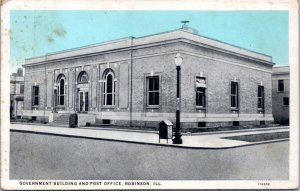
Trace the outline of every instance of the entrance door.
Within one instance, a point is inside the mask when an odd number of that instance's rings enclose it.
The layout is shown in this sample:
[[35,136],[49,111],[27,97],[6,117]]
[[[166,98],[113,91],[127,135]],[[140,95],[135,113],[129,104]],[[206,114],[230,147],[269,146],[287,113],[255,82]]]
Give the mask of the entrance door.
[[86,91],[79,91],[79,111],[82,112],[87,112],[88,110],[88,92]]

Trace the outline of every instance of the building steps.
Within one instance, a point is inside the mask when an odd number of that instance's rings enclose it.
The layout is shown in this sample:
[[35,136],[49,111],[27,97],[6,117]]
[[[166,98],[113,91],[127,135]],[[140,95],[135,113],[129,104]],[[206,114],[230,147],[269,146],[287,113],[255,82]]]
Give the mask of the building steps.
[[93,124],[90,126],[100,127],[112,127],[117,125],[111,124],[97,123]]
[[54,126],[58,126],[69,127],[69,122],[70,114],[64,114],[62,115],[61,115],[52,122],[53,127]]

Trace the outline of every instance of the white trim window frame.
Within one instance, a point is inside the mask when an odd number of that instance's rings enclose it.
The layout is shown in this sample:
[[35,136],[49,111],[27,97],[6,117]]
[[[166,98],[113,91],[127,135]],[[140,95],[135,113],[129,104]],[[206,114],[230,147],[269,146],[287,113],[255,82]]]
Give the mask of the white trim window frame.
[[87,73],[88,72],[82,71],[79,73],[78,82],[78,84],[88,83],[89,81],[89,77]]
[[280,92],[284,92],[284,80],[283,79],[279,79],[277,82],[277,91]]
[[39,86],[38,85],[34,85],[32,89],[32,106],[34,107],[39,106]]
[[20,87],[20,94],[24,94],[24,84],[21,84]]
[[58,80],[58,84],[57,88],[58,92],[57,94],[58,98],[57,101],[58,99],[58,105],[60,106],[64,106],[65,104],[65,89],[66,91],[65,84],[65,77],[62,75]]
[[[289,105],[289,97],[284,97],[282,98],[283,102],[283,106],[288,107]],[[285,100],[287,100],[287,104],[285,104]]]
[[[206,83],[206,77],[204,77],[196,76],[196,83],[195,87],[196,91],[196,108],[199,109],[205,109],[206,107],[206,88],[207,90]],[[198,82],[197,80],[199,80],[203,83]],[[196,84],[199,83],[199,85]]]
[[146,79],[147,84],[146,88],[147,92],[146,94],[147,96],[147,107],[159,107],[160,101],[160,77],[157,75],[153,76],[147,76]]
[[[116,86],[116,81],[117,81],[115,77],[113,72],[111,71],[110,71],[106,73],[105,74],[103,81],[103,105],[106,106],[114,106],[116,102],[115,94]],[[111,79],[107,79],[111,77]]]
[[260,111],[264,111],[265,108],[264,107],[265,100],[264,91],[264,86],[260,85],[258,87],[258,92],[257,97],[258,95],[257,99],[258,97],[258,110]]
[[238,110],[239,108],[239,82],[237,81],[231,81],[230,84],[230,93],[231,91],[230,100],[230,106],[231,110]]

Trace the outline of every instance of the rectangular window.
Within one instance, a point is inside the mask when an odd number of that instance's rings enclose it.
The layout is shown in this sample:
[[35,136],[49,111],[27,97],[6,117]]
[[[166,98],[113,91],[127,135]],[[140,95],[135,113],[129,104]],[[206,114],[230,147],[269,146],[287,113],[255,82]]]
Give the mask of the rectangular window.
[[196,77],[196,106],[199,107],[205,108],[206,106],[206,79],[203,77]]
[[111,106],[115,105],[115,101],[116,81],[113,76],[112,73],[108,73],[105,78],[103,84],[103,104],[107,106]]
[[39,86],[33,86],[33,99],[32,99],[33,101],[32,105],[34,106],[38,106],[39,104]]
[[20,85],[20,94],[24,94],[24,85]]
[[258,110],[264,110],[264,86],[258,86]]
[[159,104],[159,76],[152,76],[147,78],[147,105],[150,106],[158,106]]
[[278,90],[279,92],[283,92],[284,90],[284,80],[278,80]]
[[84,98],[85,100],[84,99],[85,104],[84,102],[85,106],[84,110],[85,108],[85,111],[87,111],[89,110],[89,104],[88,100],[89,102],[88,96],[88,92],[85,92]]
[[80,111],[83,111],[84,102],[83,99],[83,92],[81,92],[83,91],[79,92],[79,98],[80,102],[78,103],[80,103],[79,108],[80,106]]
[[238,87],[238,82],[233,82],[232,80],[231,85],[231,109],[238,109],[239,104],[238,101],[239,92]]
[[62,79],[59,86],[59,105],[63,106],[64,105],[65,105],[64,99],[65,101],[64,97],[65,99],[65,93],[64,80]]
[[289,106],[289,97],[283,97],[283,106]]

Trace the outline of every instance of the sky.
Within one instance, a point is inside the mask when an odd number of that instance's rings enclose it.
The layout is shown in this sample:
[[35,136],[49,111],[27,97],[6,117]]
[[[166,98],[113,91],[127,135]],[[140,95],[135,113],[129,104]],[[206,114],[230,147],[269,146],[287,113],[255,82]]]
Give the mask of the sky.
[[288,11],[100,11],[59,11],[55,10],[51,11],[13,10],[10,14],[10,65],[11,72],[15,72],[24,63],[27,58],[46,55],[45,54],[102,42],[131,36],[138,37],[167,31],[181,28],[181,20],[187,20],[191,22],[187,26],[197,29],[200,35],[221,41],[250,50],[271,56],[273,61],[277,65],[288,65]]

